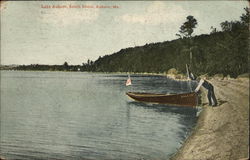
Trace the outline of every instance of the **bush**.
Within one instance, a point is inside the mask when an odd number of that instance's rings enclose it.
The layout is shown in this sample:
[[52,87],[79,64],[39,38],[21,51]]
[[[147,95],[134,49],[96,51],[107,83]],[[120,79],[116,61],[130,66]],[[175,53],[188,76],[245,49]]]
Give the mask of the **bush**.
[[224,78],[223,74],[216,74],[212,77],[215,79],[219,80],[223,80]]
[[168,70],[167,74],[171,74],[176,75],[178,74],[178,71],[174,68],[172,68]]

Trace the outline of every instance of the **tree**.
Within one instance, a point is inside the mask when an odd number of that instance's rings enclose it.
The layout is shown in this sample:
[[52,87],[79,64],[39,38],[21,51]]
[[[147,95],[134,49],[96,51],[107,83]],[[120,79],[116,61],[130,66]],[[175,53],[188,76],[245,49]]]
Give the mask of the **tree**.
[[221,23],[220,24],[223,32],[224,31],[231,31],[232,30],[232,26],[233,22],[230,22],[226,21]]
[[197,20],[192,16],[190,15],[186,17],[187,21],[183,23],[183,24],[180,28],[179,32],[181,33],[179,34],[175,34],[180,37],[185,37],[189,38],[191,37],[194,30],[194,28],[196,28],[197,23],[198,25]]
[[210,29],[213,30],[209,33],[212,34],[217,32],[217,29],[215,27],[211,26]]
[[68,63],[66,62],[64,62],[63,66],[66,67],[68,67]]
[[68,70],[68,66],[69,66],[67,62],[64,62],[63,67],[65,70]]
[[241,18],[241,22],[246,25],[249,25],[250,16],[250,12],[248,7],[244,8],[244,9],[246,13],[245,14],[241,14],[243,15],[239,18]]
[[[185,38],[189,38],[188,43],[190,44],[187,44],[189,52],[190,61],[190,65],[192,65],[192,48],[194,48],[193,46],[193,42],[191,38],[192,36],[192,34],[194,30],[194,27],[195,29],[197,24],[198,24],[196,19],[192,16],[190,15],[186,17],[187,21],[183,23],[183,24],[180,28],[179,32],[181,33],[179,34],[175,34],[181,38],[183,37]],[[185,47],[184,50],[187,50]]]

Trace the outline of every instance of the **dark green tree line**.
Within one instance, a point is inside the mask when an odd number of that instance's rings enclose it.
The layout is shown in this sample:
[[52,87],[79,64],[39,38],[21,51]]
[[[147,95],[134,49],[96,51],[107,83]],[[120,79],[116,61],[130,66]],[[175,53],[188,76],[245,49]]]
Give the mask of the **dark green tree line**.
[[180,39],[158,43],[147,44],[143,46],[139,47],[122,49],[118,52],[111,55],[107,55],[96,60],[93,64],[94,71],[115,72],[164,72],[173,67],[184,73],[185,71],[185,64],[192,63],[193,70],[198,74],[203,74],[207,73],[211,75],[219,73],[226,75],[236,76],[240,74],[248,72],[248,45],[249,27],[248,29],[249,21],[249,8],[245,8],[245,13],[240,17],[240,21],[232,21],[230,22],[226,21],[221,23],[221,27],[222,31],[217,31],[217,28],[212,28],[210,35],[201,35],[193,37],[192,35],[198,23],[196,19],[192,16],[188,16],[186,20],[180,28],[179,34],[176,35],[180,37]]

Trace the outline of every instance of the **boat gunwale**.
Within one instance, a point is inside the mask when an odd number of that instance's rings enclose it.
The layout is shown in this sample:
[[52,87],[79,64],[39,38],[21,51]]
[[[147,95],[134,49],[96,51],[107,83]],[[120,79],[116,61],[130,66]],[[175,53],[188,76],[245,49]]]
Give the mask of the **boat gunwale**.
[[184,93],[178,94],[164,94],[150,93],[136,92],[126,92],[127,95],[130,95],[140,97],[157,97],[172,96],[177,96],[186,95],[195,94],[195,92]]

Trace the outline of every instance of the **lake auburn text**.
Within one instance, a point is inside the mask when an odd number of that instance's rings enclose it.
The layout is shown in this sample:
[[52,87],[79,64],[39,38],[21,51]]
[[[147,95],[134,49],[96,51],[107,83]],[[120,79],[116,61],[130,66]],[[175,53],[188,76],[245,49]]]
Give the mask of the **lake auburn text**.
[[85,9],[92,8],[119,8],[119,6],[115,5],[110,5],[112,6],[106,5],[73,5],[69,4],[71,5],[41,5],[41,8],[47,9],[54,8],[58,9],[65,8],[87,8]]

